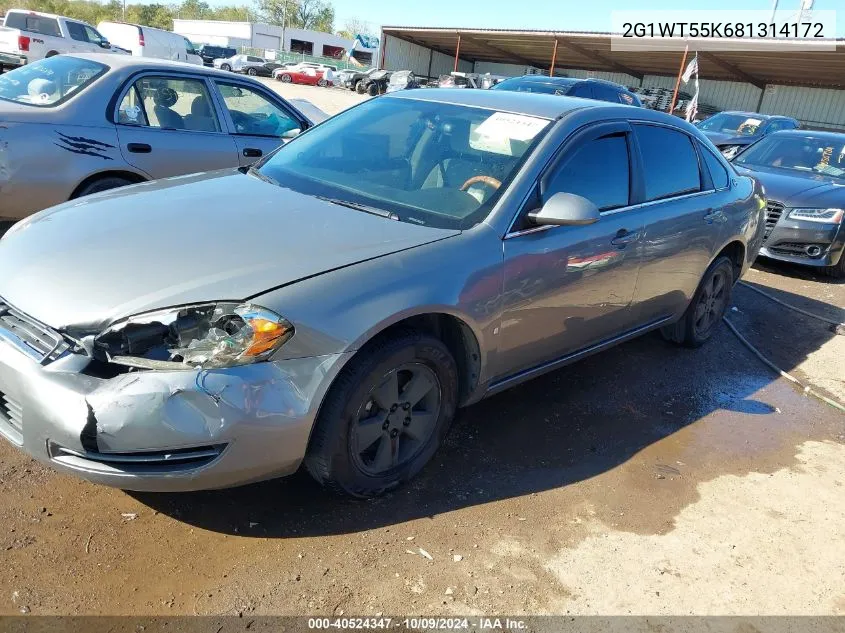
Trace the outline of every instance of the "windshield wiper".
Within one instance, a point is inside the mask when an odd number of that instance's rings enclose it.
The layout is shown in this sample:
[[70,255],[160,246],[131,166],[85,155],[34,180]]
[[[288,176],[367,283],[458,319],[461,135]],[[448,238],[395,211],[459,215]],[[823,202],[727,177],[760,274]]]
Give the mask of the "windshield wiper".
[[314,196],[318,199],[335,204],[381,217],[397,221],[400,221],[400,217],[395,213],[374,207],[362,204],[340,199],[322,196]]

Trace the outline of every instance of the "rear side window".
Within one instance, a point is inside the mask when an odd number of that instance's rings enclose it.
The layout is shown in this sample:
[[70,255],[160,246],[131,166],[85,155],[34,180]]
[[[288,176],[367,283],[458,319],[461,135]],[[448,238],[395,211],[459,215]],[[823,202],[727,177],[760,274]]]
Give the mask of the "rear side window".
[[67,100],[82,92],[89,85],[108,70],[107,66],[97,62],[64,55],[56,55],[15,69],[0,76],[0,99],[41,107],[50,107]]
[[628,142],[625,134],[615,134],[589,141],[574,151],[561,165],[547,182],[543,196],[545,200],[559,192],[566,192],[581,196],[592,201],[601,212],[629,205],[630,176]]
[[686,134],[669,128],[649,125],[636,125],[635,129],[642,157],[646,199],[651,201],[700,191],[701,187],[699,165],[696,153],[691,140]]
[[709,150],[701,144],[699,144],[699,150],[710,173],[713,184],[716,189],[728,188],[729,179],[729,175],[726,169],[715,155]]
[[58,21],[54,18],[48,18],[40,16],[20,13],[9,13],[6,19],[5,26],[9,28],[14,28],[49,36],[61,37]]
[[594,98],[605,101],[617,103],[620,102],[618,90],[611,87],[600,84],[593,84],[592,89],[594,94]]
[[246,61],[253,62],[262,63],[265,61],[261,58],[252,56],[248,56]]

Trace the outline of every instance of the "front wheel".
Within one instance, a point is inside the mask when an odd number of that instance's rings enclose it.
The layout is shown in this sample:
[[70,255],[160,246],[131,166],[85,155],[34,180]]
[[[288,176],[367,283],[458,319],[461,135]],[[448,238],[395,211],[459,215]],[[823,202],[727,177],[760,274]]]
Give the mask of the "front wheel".
[[248,68],[247,71],[247,75],[252,76],[256,76],[257,74],[257,70],[254,68]]
[[366,91],[366,87],[363,82],[363,81],[360,80],[355,83],[354,88],[356,93],[359,94],[364,94]]
[[412,478],[430,460],[445,436],[456,412],[458,392],[457,366],[450,352],[439,339],[411,331],[374,342],[360,352],[342,371],[331,388],[318,417],[305,459],[306,468],[317,481],[335,492],[362,498],[377,496]]
[[707,269],[691,302],[683,316],[678,322],[664,327],[661,332],[665,339],[688,347],[699,347],[712,337],[722,318],[730,305],[734,280],[734,265],[728,257],[720,256]]
[[366,91],[369,96],[377,96],[379,93],[379,86],[374,83],[372,83],[367,87]]
[[326,87],[327,85],[327,81],[324,79],[322,78],[318,80],[317,85],[320,87]]
[[226,71],[231,71],[231,66],[228,64],[221,64],[220,69]]
[[290,83],[292,79],[291,75],[287,74],[288,73],[284,73],[279,76],[279,80],[284,83]]

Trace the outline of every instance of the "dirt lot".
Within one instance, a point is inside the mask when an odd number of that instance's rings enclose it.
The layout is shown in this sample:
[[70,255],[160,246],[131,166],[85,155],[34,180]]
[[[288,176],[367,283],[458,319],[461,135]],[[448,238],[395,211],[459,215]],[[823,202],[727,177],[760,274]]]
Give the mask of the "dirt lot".
[[[677,349],[653,334],[487,400],[460,413],[445,447],[412,485],[375,502],[353,502],[329,497],[304,475],[227,491],[174,495],[125,493],[58,475],[2,442],[0,452],[0,614],[526,614],[845,614],[845,415],[805,395],[765,367],[724,327],[708,345],[697,351]],[[770,358],[830,396],[845,400],[845,337],[833,334],[825,324],[788,311],[744,286],[737,286],[730,320]],[[745,281],[809,311],[845,322],[845,286],[787,266],[759,263]],[[345,91],[277,85],[286,96],[309,99],[324,109],[347,107],[361,98]]]
[[261,78],[261,81],[287,99],[306,99],[329,114],[335,114],[370,97],[359,95],[352,91],[340,88],[322,88],[311,86],[287,84],[274,80]]

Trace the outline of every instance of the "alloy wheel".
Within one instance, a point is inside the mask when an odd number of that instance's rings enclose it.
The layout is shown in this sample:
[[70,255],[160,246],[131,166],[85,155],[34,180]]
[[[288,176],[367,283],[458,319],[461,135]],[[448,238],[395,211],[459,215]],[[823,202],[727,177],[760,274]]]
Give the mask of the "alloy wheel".
[[441,385],[434,371],[422,363],[406,363],[388,373],[379,384],[372,388],[359,409],[357,418],[351,430],[350,452],[359,469],[370,476],[378,476],[397,468],[413,459],[427,445],[435,431],[440,414],[441,402]]
[[724,313],[727,299],[728,280],[725,271],[716,270],[703,288],[694,312],[694,327],[697,335],[704,335],[711,329]]

